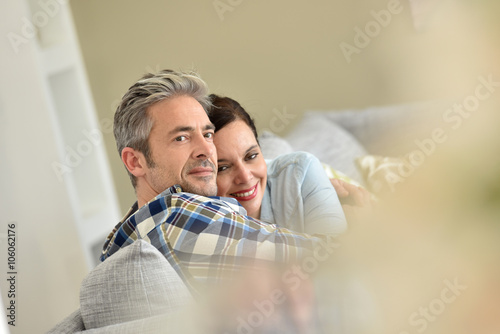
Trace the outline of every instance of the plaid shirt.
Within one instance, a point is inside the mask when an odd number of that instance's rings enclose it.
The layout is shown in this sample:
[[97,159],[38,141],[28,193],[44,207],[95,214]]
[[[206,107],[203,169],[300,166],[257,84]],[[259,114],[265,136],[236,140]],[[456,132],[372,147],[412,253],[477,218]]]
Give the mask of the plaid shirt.
[[210,282],[217,282],[226,274],[236,270],[249,260],[257,260],[285,262],[293,262],[311,254],[314,248],[332,241],[333,237],[320,235],[312,236],[295,232],[256,220],[246,215],[246,211],[234,198],[208,197],[182,192],[181,186],[175,185],[166,190],[138,210],[136,202],[120,223],[118,223],[105,242],[101,258],[102,262],[120,249],[129,245],[138,239],[143,239],[157,248],[165,257],[191,289],[198,290],[193,285]]

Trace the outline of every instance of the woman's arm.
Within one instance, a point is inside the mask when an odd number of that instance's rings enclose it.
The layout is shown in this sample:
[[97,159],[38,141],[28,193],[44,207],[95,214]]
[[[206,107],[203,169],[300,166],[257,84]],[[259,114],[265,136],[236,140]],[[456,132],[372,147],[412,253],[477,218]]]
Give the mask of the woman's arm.
[[346,230],[347,224],[345,216],[338,196],[333,186],[325,172],[319,160],[314,156],[307,153],[304,168],[304,176],[301,189],[304,210],[305,228],[305,233],[340,233]]

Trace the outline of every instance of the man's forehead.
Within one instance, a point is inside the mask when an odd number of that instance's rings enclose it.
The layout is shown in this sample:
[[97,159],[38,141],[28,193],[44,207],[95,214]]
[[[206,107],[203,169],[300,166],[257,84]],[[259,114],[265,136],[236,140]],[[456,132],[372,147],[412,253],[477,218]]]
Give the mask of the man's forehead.
[[147,112],[153,121],[153,127],[160,124],[171,129],[181,127],[193,127],[212,128],[213,126],[209,118],[207,113],[200,103],[191,97],[185,96],[180,96],[178,97],[174,97],[160,101],[152,105],[148,108]]

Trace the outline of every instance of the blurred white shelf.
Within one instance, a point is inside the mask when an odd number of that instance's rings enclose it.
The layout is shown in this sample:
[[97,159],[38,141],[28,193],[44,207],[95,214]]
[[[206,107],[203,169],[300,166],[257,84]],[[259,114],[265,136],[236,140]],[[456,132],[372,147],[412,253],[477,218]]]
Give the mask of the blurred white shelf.
[[[52,7],[43,6],[38,0],[25,0],[29,6],[33,17],[47,17],[46,23],[38,26],[36,39],[40,68],[43,78],[43,89],[48,97],[47,104],[50,112],[54,134],[61,163],[69,167],[69,172],[65,172],[61,179],[65,185],[82,247],[89,269],[98,263],[99,249],[107,235],[119,220],[120,212],[100,127],[91,94],[68,2],[61,5],[58,1],[51,2]],[[100,133],[101,137],[89,138],[89,133]]]
[[42,49],[41,55],[45,73],[48,77],[56,74],[70,69],[76,67],[76,57],[74,48],[68,42],[63,44],[59,44],[53,45],[45,49]]

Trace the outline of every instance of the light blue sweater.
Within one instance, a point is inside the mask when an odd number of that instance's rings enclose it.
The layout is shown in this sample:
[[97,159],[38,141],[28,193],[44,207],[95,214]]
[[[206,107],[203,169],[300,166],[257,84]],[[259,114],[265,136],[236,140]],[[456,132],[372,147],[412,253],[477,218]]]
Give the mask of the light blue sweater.
[[340,233],[345,231],[347,227],[346,219],[338,197],[319,161],[315,156],[305,152],[296,152],[288,154],[281,155],[272,160],[266,160],[267,166],[267,182],[266,191],[263,197],[260,220],[296,231],[312,234],[317,233]]

